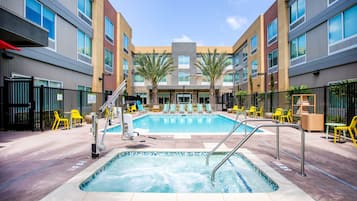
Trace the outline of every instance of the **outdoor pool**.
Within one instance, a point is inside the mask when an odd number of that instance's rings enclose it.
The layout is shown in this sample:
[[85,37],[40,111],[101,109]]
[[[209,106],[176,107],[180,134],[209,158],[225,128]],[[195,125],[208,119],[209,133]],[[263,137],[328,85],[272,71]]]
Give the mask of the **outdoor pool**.
[[223,153],[212,155],[209,166],[205,166],[205,157],[208,152],[122,152],[117,155],[91,176],[80,185],[80,189],[87,192],[144,192],[167,193],[245,193],[272,192],[278,190],[278,185],[257,168],[247,158],[240,154],[236,154],[229,159],[217,172],[215,185],[212,185],[210,178],[211,171],[216,164],[226,155]]
[[[141,129],[145,130],[150,133],[173,134],[191,134],[195,133],[202,134],[226,134],[231,131],[235,123],[235,121],[221,115],[146,115],[133,120],[133,125],[134,129]],[[246,130],[248,134],[253,128],[249,126],[242,125],[235,133],[242,133]],[[108,133],[121,133],[121,126],[119,125],[108,129],[107,130]],[[262,132],[260,129],[256,132]]]

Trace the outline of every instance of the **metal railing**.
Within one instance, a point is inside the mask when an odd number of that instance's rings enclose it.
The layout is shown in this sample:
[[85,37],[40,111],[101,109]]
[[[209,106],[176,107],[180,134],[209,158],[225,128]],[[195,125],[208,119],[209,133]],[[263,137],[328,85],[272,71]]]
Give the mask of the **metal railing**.
[[[262,124],[257,126],[256,126],[253,131],[252,131],[247,135],[233,148],[231,152],[224,157],[215,167],[212,171],[211,176],[211,182],[215,182],[215,175],[218,169],[236,152],[259,128],[266,127],[277,127],[275,128],[284,127],[290,127],[299,129],[301,132],[301,162],[301,176],[305,176],[304,164],[305,158],[305,154],[304,156],[305,150],[305,133],[301,126],[297,124]],[[279,152],[279,129],[277,129],[276,146],[276,156],[278,160],[280,159]]]
[[227,134],[225,138],[224,138],[208,153],[206,157],[206,165],[209,165],[209,158],[225,141],[243,124],[244,122],[246,127],[247,126],[247,122],[267,121],[275,123],[279,123],[278,122],[277,120],[269,119],[246,119],[242,121],[238,124],[234,124],[238,126],[236,126]]

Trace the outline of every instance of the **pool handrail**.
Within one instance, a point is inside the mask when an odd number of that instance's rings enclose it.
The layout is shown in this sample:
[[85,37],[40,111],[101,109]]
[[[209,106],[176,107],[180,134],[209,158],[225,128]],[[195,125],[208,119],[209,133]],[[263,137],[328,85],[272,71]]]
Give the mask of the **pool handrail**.
[[279,128],[282,127],[290,127],[299,129],[301,132],[301,150],[300,148],[301,154],[301,162],[300,160],[301,166],[300,168],[301,172],[301,176],[306,176],[304,168],[305,156],[305,133],[301,126],[297,124],[283,124],[279,123],[277,124],[262,124],[258,125],[247,135],[223,158],[214,168],[212,171],[211,176],[211,182],[214,183],[215,179],[215,175],[218,169],[241,147],[244,143],[248,141],[248,140],[259,128],[264,127],[275,127],[277,128],[276,143],[276,156],[278,160],[280,160],[279,151]]
[[232,129],[215,147],[207,154],[206,159],[206,165],[209,165],[209,158],[225,141],[243,124],[244,122],[246,127],[247,126],[247,122],[252,122],[267,121],[275,123],[279,123],[278,122],[277,120],[267,119],[246,119],[238,123],[240,124],[235,124],[236,126],[232,128]]

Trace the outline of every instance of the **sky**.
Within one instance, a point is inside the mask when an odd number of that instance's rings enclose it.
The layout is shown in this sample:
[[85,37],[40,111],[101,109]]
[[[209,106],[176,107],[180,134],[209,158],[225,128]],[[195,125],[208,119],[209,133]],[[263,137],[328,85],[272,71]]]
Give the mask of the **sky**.
[[252,23],[273,4],[274,0],[109,0],[114,8],[123,15],[133,30],[133,36],[132,41],[135,46],[170,46],[172,42],[196,42],[198,46],[232,46]]

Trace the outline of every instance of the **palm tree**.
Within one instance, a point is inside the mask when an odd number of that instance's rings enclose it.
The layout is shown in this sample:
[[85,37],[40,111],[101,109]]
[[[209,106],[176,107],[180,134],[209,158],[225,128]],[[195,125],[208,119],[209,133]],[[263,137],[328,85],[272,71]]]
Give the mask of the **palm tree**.
[[222,76],[223,72],[227,66],[229,66],[231,63],[225,53],[217,53],[217,52],[216,48],[212,54],[208,49],[208,53],[202,54],[202,60],[197,61],[195,65],[196,65],[197,68],[201,70],[202,74],[209,79],[210,83],[209,95],[210,97],[210,103],[212,108],[215,109],[215,82]]
[[173,65],[173,59],[164,52],[160,54],[155,53],[155,50],[153,50],[152,54],[142,54],[135,57],[135,62],[139,65],[136,69],[136,72],[141,76],[150,81],[152,85],[153,104],[158,104],[158,99],[157,97],[158,93],[158,82],[163,79],[166,75],[174,71],[176,69]]

